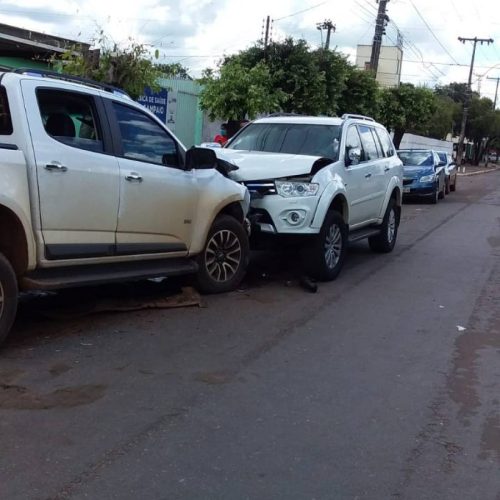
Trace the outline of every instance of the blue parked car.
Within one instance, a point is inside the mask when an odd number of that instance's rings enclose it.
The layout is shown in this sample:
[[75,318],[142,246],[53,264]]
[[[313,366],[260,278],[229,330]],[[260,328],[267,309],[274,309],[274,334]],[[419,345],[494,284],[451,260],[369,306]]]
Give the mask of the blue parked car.
[[446,174],[445,167],[446,163],[441,160],[436,152],[432,150],[424,150],[409,149],[405,150],[399,150],[397,153],[403,164],[403,197],[427,197],[431,203],[436,204],[438,200],[444,198],[446,190]]

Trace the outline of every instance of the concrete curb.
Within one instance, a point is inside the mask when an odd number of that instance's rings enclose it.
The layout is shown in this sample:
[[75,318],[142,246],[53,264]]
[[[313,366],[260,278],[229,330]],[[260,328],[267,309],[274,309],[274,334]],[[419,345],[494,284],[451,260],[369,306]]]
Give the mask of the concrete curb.
[[495,172],[499,170],[500,170],[500,167],[496,167],[492,169],[482,170],[474,172],[466,173],[462,173],[458,172],[457,175],[461,177],[463,176],[464,177],[477,175]]

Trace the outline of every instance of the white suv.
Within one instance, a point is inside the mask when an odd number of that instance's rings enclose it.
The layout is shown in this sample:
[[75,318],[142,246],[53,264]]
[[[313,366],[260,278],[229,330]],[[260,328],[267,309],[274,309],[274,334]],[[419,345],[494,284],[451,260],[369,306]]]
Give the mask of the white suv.
[[312,275],[321,280],[333,280],[338,274],[342,266],[348,242],[367,238],[372,249],[379,252],[390,252],[395,244],[400,218],[403,170],[390,137],[385,128],[370,118],[358,115],[345,115],[340,118],[285,115],[259,119],[251,123],[234,136],[225,148],[216,150],[217,156],[238,166],[230,175],[247,186],[252,196],[250,217],[253,223],[254,234],[292,235],[301,236],[307,243],[305,264]]

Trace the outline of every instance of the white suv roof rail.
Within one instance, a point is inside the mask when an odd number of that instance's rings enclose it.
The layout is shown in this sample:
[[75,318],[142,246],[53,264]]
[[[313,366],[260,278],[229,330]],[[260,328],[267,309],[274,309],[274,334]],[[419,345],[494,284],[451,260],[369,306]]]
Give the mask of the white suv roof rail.
[[366,116],[358,114],[353,114],[345,113],[347,114],[343,114],[341,118],[345,120],[346,119],[358,119],[374,122],[376,121],[373,118]]

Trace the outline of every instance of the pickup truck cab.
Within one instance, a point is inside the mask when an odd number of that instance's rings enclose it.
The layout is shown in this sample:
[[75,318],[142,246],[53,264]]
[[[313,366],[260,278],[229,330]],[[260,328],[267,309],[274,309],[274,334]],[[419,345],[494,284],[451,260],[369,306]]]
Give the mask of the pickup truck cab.
[[47,72],[37,75],[10,72],[0,74],[0,342],[6,337],[15,316],[19,289],[51,289],[180,274],[194,274],[200,289],[205,292],[222,292],[235,288],[243,277],[249,253],[245,219],[249,205],[249,195],[245,187],[228,178],[212,151],[201,149],[186,150],[173,134],[153,114],[114,88],[92,82],[75,83],[72,78]]
[[259,233],[289,240],[291,236],[303,245],[305,266],[311,275],[321,280],[331,280],[337,277],[343,264],[348,242],[367,238],[372,249],[379,252],[390,252],[395,245],[400,218],[403,169],[390,137],[385,128],[367,116],[345,115],[341,117],[313,117],[293,115],[282,115],[259,119],[247,125],[221,149],[215,149],[217,156],[240,167],[230,175],[247,186],[251,194],[251,210],[249,216],[253,224],[252,234],[258,237]]

